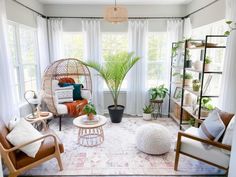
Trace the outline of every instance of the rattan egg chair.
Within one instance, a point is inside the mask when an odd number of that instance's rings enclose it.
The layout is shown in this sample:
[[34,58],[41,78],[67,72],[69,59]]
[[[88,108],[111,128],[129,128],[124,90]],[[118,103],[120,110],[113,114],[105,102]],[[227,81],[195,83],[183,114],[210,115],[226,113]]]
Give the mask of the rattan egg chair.
[[80,83],[83,84],[83,89],[88,90],[92,95],[92,82],[90,72],[87,66],[83,65],[83,64],[80,60],[73,58],[66,58],[68,59],[64,59],[58,60],[53,63],[47,67],[44,73],[43,79],[42,82],[42,98],[43,100],[46,104],[49,111],[52,112],[55,117],[59,117],[59,128],[61,131],[61,119],[63,115],[67,114],[65,105],[61,104],[56,104],[55,89],[55,85],[54,81],[63,78],[73,78],[76,83]]

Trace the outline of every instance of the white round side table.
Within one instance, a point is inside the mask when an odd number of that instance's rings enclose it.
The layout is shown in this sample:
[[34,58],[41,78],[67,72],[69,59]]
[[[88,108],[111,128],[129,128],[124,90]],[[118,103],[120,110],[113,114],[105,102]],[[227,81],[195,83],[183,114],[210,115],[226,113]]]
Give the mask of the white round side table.
[[93,147],[101,144],[104,140],[104,136],[103,127],[106,123],[107,122],[107,118],[101,115],[96,115],[99,119],[99,121],[95,123],[91,124],[87,124],[83,122],[83,119],[88,115],[84,115],[78,117],[73,120],[73,124],[78,128],[78,143],[82,146],[89,147]]
[[46,121],[49,119],[51,119],[53,116],[54,115],[50,112],[44,111],[39,113],[42,113],[38,115],[35,116],[37,117],[33,117],[32,114],[27,115],[25,118],[25,120],[26,120],[32,124],[39,122],[41,122],[43,125],[43,129],[46,131],[48,128]]

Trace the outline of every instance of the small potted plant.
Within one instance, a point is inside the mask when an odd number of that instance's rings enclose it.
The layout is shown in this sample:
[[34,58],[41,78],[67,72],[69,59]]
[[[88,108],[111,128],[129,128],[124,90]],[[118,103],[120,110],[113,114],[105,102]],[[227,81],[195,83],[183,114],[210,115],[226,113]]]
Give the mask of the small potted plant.
[[201,103],[201,116],[203,117],[207,117],[209,113],[213,110],[214,110],[214,106],[210,104],[211,100],[211,98],[202,98]]
[[145,105],[145,107],[143,109],[143,119],[149,121],[147,120],[152,120],[151,113],[152,115],[153,109],[151,105]]
[[161,85],[160,86],[151,88],[149,91],[151,98],[151,100],[164,100],[164,97],[165,99],[167,92],[168,94],[168,89],[163,85],[165,84]]
[[[192,80],[193,76],[191,74],[187,73],[185,73],[184,80],[185,78],[184,85],[187,86],[191,86],[192,82]],[[182,77],[183,77],[183,76],[182,75]]]
[[205,59],[205,67],[204,68],[205,72],[208,72],[210,69],[210,64],[212,61],[212,60],[208,55]]
[[195,118],[191,117],[190,117],[189,121],[189,125],[193,127],[194,125],[195,127]]
[[199,92],[201,85],[200,81],[197,79],[196,79],[192,81],[192,87],[193,91],[198,92]]
[[190,52],[187,48],[186,52],[186,56],[185,67],[187,68],[191,68],[192,66],[192,62]]
[[84,106],[83,111],[87,116],[88,118],[88,120],[94,120],[94,115],[98,114],[96,113],[96,109],[94,105],[92,103],[88,103],[88,104]]

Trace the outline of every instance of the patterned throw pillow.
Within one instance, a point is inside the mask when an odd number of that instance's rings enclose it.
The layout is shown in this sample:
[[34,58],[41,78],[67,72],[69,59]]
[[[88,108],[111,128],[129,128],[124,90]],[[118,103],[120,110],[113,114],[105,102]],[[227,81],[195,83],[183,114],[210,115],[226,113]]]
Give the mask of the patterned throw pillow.
[[199,130],[199,134],[201,138],[206,139],[208,139],[214,141],[218,141],[221,136],[224,132],[225,128],[225,126],[217,110],[213,110],[206,119],[201,125],[198,130]]
[[68,86],[70,87],[63,87],[55,91],[55,95],[57,102],[58,103],[73,102],[73,91],[74,87],[72,86]]

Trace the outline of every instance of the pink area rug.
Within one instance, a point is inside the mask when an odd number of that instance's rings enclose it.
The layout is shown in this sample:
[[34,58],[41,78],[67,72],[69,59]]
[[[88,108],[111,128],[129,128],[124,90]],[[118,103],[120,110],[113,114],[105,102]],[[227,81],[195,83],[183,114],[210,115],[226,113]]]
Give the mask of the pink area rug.
[[107,123],[104,127],[105,141],[101,145],[89,148],[80,146],[77,141],[78,129],[72,125],[72,118],[64,118],[61,132],[58,131],[58,120],[54,120],[50,122],[50,128],[54,130],[61,139],[65,147],[65,152],[62,156],[62,159],[64,167],[64,171],[59,171],[56,160],[52,160],[25,173],[25,175],[93,175],[168,175],[196,175],[221,174],[225,172],[223,171],[193,159],[181,155],[179,167],[179,171],[173,171],[175,153],[174,151],[175,141],[178,130],[177,125],[169,118],[161,118],[152,122],[160,124],[168,128],[168,129],[172,135],[172,144],[171,151],[166,154],[158,156],[148,155],[137,150],[135,143],[135,133],[138,127],[151,122],[143,121],[142,118],[124,118],[122,122],[118,124],[112,124],[109,119]]

